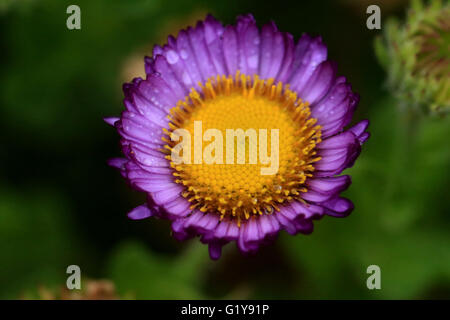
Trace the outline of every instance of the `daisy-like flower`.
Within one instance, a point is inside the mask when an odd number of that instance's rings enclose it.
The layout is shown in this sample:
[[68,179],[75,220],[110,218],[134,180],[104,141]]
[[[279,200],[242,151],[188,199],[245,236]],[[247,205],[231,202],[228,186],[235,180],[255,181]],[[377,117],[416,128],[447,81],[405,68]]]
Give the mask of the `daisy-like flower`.
[[[114,126],[121,136],[121,146],[126,158],[111,159],[109,164],[119,169],[131,186],[146,193],[148,201],[127,214],[130,219],[142,219],[154,216],[171,220],[173,236],[180,241],[199,235],[202,242],[208,244],[211,259],[219,259],[223,245],[234,240],[242,253],[254,252],[263,244],[273,240],[282,229],[290,234],[309,233],[313,231],[313,220],[325,216],[344,217],[353,210],[352,202],[338,195],[352,183],[349,175],[338,175],[345,169],[352,166],[369,134],[366,130],[369,122],[365,120],[346,130],[359,99],[345,78],[336,75],[336,65],[327,59],[327,49],[320,37],[315,38],[305,34],[296,42],[291,34],[279,31],[273,22],[258,29],[252,15],[238,16],[236,25],[224,26],[210,15],[195,27],[180,31],[177,37],[169,36],[167,45],[154,47],[152,57],[145,57],[146,79],[137,78],[124,85],[125,109],[120,118],[105,118],[106,122]],[[177,142],[173,140],[175,129],[185,129],[194,137],[195,121],[201,121],[204,133],[207,129],[216,129],[224,133],[226,129],[279,129],[278,169],[274,175],[262,175],[260,169],[268,165],[244,163],[176,163],[172,154]],[[209,145],[204,142],[201,151],[205,152]]]

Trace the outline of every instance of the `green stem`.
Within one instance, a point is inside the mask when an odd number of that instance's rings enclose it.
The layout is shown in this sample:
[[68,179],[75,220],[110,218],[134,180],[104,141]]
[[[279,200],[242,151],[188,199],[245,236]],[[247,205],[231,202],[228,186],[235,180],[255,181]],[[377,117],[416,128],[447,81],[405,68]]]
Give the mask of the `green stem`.
[[400,105],[397,114],[397,127],[395,133],[395,144],[394,142],[395,149],[393,153],[391,177],[388,181],[385,192],[384,203],[383,205],[388,205],[396,198],[407,192],[409,184],[414,173],[414,168],[415,152],[418,135],[420,128],[420,115],[417,110],[408,106]]

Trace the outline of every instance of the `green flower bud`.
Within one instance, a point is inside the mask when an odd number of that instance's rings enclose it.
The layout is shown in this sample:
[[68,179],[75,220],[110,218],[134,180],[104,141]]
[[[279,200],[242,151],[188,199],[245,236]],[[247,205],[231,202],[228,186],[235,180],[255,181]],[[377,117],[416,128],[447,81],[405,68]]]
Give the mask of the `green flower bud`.
[[450,5],[447,0],[444,5],[440,0],[431,1],[426,5],[420,0],[415,0],[407,13],[406,23],[402,24],[396,19],[390,19],[386,24],[383,36],[376,39],[375,44],[375,51],[379,61],[388,73],[388,86],[391,91],[401,102],[401,106],[433,114],[442,114],[450,112]]

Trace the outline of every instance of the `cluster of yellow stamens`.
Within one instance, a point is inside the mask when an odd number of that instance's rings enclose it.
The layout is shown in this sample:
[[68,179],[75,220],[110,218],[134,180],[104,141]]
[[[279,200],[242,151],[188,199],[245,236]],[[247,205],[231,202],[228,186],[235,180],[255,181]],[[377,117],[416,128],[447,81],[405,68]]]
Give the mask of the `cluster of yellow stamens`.
[[[236,220],[239,226],[242,219],[248,219],[253,215],[259,215],[279,210],[279,204],[296,199],[301,201],[301,193],[307,191],[305,184],[306,178],[311,177],[314,170],[313,163],[321,159],[316,154],[315,146],[321,141],[320,125],[316,125],[317,120],[311,117],[307,102],[303,102],[294,92],[280,82],[274,83],[274,79],[262,80],[256,75],[252,77],[237,72],[235,76],[219,76],[211,78],[204,85],[200,84],[201,94],[193,88],[184,101],[180,101],[171,111],[169,118],[170,130],[164,129],[163,140],[167,143],[162,151],[166,153],[166,158],[171,161],[175,182],[186,187],[182,194],[191,204],[191,210],[198,209],[203,212],[218,213],[222,218],[226,216]],[[194,139],[194,121],[201,121],[203,133],[209,129],[218,129],[226,136],[226,129],[242,129],[267,130],[267,154],[271,154],[271,129],[278,129],[279,134],[278,155],[279,161],[277,173],[270,175],[261,175],[261,169],[269,165],[258,162],[251,164],[249,160],[249,136],[245,140],[245,164],[237,163],[237,139],[233,142],[235,162],[231,164],[225,161],[225,141],[222,163],[177,163],[173,161],[171,152],[178,142],[170,139],[175,129],[186,129]],[[203,142],[203,151],[209,143]],[[259,140],[257,150],[259,159]]]

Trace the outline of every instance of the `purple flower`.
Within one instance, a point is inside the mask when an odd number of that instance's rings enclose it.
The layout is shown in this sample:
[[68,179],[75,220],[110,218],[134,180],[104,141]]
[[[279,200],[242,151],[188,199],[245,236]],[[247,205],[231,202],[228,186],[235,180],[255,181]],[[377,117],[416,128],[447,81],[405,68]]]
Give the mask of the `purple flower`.
[[[180,241],[199,235],[201,241],[208,244],[211,259],[219,259],[223,245],[234,240],[243,253],[255,252],[260,245],[272,241],[282,229],[292,234],[313,232],[313,221],[325,215],[344,217],[353,210],[353,202],[338,195],[352,183],[349,175],[340,175],[344,169],[352,166],[369,134],[366,130],[369,121],[365,120],[344,131],[351,119],[359,98],[344,77],[336,75],[336,65],[327,59],[327,49],[320,37],[315,38],[305,34],[296,42],[291,34],[279,31],[273,22],[258,29],[252,15],[238,16],[236,25],[224,26],[210,15],[193,28],[181,30],[177,38],[171,36],[163,47],[155,46],[152,57],[145,57],[146,80],[138,78],[124,85],[125,109],[120,118],[105,118],[106,122],[114,126],[121,136],[121,145],[125,158],[110,159],[109,164],[117,168],[132,187],[148,194],[148,201],[127,214],[130,219],[142,219],[154,216],[171,220],[174,237]],[[195,134],[194,121],[202,121],[203,131],[214,128],[224,133],[226,129],[279,129],[278,168],[274,175],[262,175],[260,169],[268,165],[249,163],[250,152],[244,164],[176,163],[172,155],[176,145],[173,138],[176,129],[183,129]],[[211,154],[218,157],[222,149],[215,149]],[[206,152],[207,144],[204,140],[200,150]],[[192,155],[190,149],[183,150],[183,155]],[[270,136],[271,142],[275,141],[275,136]]]

